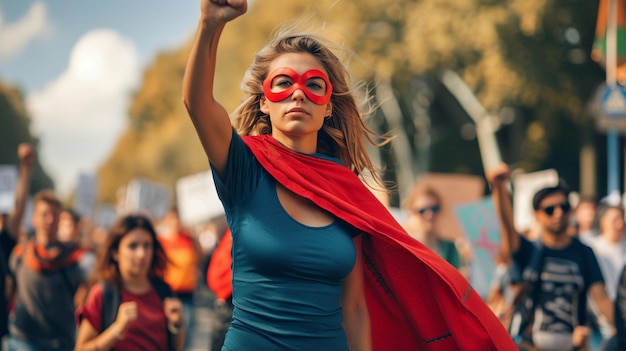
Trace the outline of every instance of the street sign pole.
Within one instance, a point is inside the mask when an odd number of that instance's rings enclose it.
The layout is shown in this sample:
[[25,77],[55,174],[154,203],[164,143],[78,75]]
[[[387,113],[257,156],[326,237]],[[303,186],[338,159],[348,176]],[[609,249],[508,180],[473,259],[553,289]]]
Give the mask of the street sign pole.
[[[606,75],[607,91],[611,91],[618,88],[616,76],[617,60],[617,0],[609,0],[607,19],[606,36]],[[607,133],[607,194],[610,202],[614,202],[619,201],[620,196],[619,177],[619,162],[620,158],[618,149],[619,141],[619,133],[614,129],[610,129]],[[604,100],[603,106],[605,110],[608,104],[612,101],[611,98],[616,93],[606,93],[607,96]]]
[[619,198],[620,194],[619,177],[619,163],[620,159],[619,150],[619,135],[617,131],[612,129],[607,132],[607,177],[608,175],[607,184],[607,190],[609,198],[612,201]]

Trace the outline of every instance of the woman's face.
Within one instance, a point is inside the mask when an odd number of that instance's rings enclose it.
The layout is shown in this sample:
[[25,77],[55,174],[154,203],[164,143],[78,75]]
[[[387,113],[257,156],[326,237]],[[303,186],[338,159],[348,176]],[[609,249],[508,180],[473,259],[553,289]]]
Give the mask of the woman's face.
[[153,239],[150,233],[144,229],[140,228],[136,228],[127,233],[120,241],[117,252],[113,252],[113,257],[118,263],[120,273],[123,278],[131,278],[138,277],[140,278],[147,277],[154,255],[154,244]]
[[608,208],[602,216],[599,223],[601,231],[604,233],[621,234],[624,230],[625,223],[624,222],[624,213],[620,209],[616,208]]
[[409,209],[411,210],[410,220],[416,231],[427,233],[432,232],[434,229],[436,219],[440,211],[440,205],[436,198],[425,194],[416,197]]
[[[308,53],[286,53],[276,58],[270,65],[266,87],[271,92],[261,99],[260,107],[262,112],[270,116],[272,127],[272,135],[280,141],[286,141],[294,138],[311,137],[317,139],[317,133],[323,126],[324,118],[332,113],[332,104],[323,97],[332,89],[329,83],[326,70],[320,62],[312,55]],[[287,96],[281,96],[281,92],[289,92],[290,88],[294,90]],[[282,74],[274,75],[278,72],[285,72]],[[315,74],[314,69],[320,72]]]

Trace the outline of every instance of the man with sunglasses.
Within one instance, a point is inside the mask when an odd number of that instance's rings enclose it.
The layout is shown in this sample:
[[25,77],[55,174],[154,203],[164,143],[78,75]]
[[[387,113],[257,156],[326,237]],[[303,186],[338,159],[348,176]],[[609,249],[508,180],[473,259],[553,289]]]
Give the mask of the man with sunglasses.
[[586,347],[589,334],[586,311],[587,296],[591,297],[609,323],[613,324],[612,303],[606,292],[603,277],[596,258],[591,249],[576,238],[567,234],[571,207],[568,200],[569,189],[563,181],[554,186],[544,188],[536,192],[532,201],[536,223],[541,231],[540,237],[533,243],[518,232],[514,226],[512,206],[507,184],[510,177],[510,168],[505,164],[500,164],[487,171],[486,177],[492,187],[492,195],[501,225],[502,252],[512,258],[513,275],[519,276],[521,285],[520,293],[516,301],[521,305],[527,306],[528,315],[519,314],[518,318],[514,317],[510,329],[513,337],[526,338],[537,350],[548,351],[575,350]]

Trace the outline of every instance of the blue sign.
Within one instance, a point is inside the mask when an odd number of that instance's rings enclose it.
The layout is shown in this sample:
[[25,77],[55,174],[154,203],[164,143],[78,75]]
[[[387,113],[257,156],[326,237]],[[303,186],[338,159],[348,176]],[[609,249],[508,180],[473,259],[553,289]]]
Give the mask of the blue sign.
[[455,209],[455,214],[464,232],[465,236],[470,243],[472,250],[472,259],[470,267],[470,274],[471,284],[475,289],[483,298],[487,297],[494,276],[496,265],[496,258],[500,251],[500,223],[495,210],[492,199],[489,196],[477,201],[456,206]]
[[602,93],[600,100],[600,106],[605,114],[609,117],[618,118],[626,118],[626,88],[619,85],[613,86],[607,86]]

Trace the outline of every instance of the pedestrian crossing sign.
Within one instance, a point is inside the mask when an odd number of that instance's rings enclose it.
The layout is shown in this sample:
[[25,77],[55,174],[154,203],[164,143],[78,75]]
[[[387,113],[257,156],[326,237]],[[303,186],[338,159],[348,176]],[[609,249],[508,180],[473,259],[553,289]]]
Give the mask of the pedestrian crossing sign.
[[605,114],[609,117],[618,118],[626,118],[626,88],[619,85],[613,86],[607,86],[603,92],[600,101],[600,105]]

